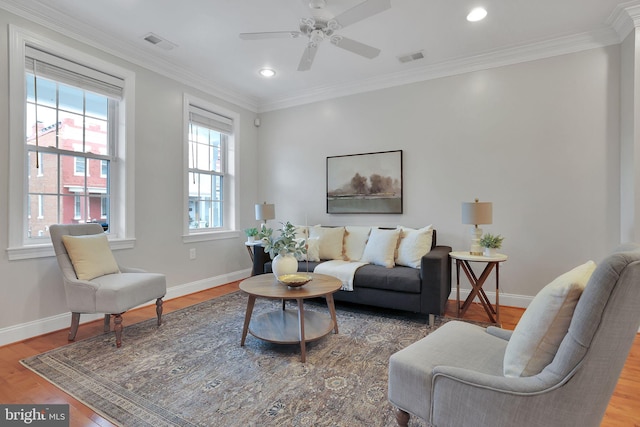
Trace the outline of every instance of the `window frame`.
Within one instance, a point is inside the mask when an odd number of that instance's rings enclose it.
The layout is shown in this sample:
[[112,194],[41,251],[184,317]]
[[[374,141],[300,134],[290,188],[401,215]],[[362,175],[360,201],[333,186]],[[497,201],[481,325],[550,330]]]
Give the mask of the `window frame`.
[[25,53],[27,45],[80,64],[85,64],[102,72],[116,76],[123,80],[122,97],[118,111],[118,128],[112,130],[116,133],[111,175],[112,201],[112,221],[114,225],[108,236],[112,249],[132,248],[135,242],[134,179],[133,161],[134,149],[135,73],[131,71],[28,30],[9,24],[9,124],[9,155],[10,159],[9,190],[9,246],[7,250],[9,260],[15,260],[55,256],[51,242],[33,243],[26,241],[27,230],[28,198],[28,179],[25,172],[27,147],[25,143],[26,113],[25,103],[26,83]]
[[[238,210],[236,206],[239,199],[237,182],[238,160],[237,154],[240,137],[239,127],[240,117],[238,113],[207,101],[185,93],[183,100],[183,211],[183,243],[232,238],[237,238],[241,233],[235,228],[238,223]],[[219,228],[213,228],[193,229],[189,228],[189,175],[190,171],[189,160],[189,138],[190,112],[192,106],[231,119],[233,123],[231,132],[226,139],[226,146],[221,156],[224,165],[223,186],[222,190],[223,198],[223,226]]]

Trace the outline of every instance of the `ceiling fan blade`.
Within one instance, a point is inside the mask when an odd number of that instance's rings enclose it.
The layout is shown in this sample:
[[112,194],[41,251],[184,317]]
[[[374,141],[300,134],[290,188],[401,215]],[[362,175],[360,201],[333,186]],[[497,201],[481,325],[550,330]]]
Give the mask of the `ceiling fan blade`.
[[343,49],[370,59],[377,57],[381,51],[378,49],[373,47],[342,36],[332,36],[330,40],[332,44]]
[[296,38],[303,34],[299,31],[280,31],[278,32],[267,32],[245,33],[240,33],[239,35],[240,39],[247,40],[267,39],[278,38]]
[[318,47],[317,45],[314,46],[310,44],[305,48],[298,67],[298,71],[309,71],[314,60]]
[[359,4],[337,16],[333,18],[341,27],[345,27],[391,8],[390,0],[366,0]]

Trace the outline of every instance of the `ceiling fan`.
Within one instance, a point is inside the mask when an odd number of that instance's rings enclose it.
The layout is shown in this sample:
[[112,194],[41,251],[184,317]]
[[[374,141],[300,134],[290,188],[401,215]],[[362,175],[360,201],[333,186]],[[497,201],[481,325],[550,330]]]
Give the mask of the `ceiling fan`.
[[[375,58],[380,53],[379,49],[339,35],[334,33],[345,27],[384,11],[391,7],[390,0],[367,0],[330,19],[316,18],[301,18],[299,25],[299,31],[287,31],[244,33],[240,33],[240,38],[244,40],[279,38],[297,38],[305,35],[309,40],[300,61],[297,71],[306,71],[310,69],[313,62],[319,45],[323,40],[328,38],[333,45],[370,59]],[[326,0],[310,0],[309,5],[312,9],[322,9],[326,4]]]

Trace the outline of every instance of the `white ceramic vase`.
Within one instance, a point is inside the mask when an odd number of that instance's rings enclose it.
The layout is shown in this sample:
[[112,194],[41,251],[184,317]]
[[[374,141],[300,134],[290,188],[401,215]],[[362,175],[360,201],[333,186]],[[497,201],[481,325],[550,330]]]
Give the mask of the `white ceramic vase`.
[[272,271],[276,278],[282,275],[296,273],[298,269],[298,262],[294,255],[289,254],[285,255],[281,255],[279,254],[273,259],[272,264]]
[[484,256],[488,257],[492,257],[496,255],[497,253],[497,249],[495,248],[489,248],[485,247],[484,250]]

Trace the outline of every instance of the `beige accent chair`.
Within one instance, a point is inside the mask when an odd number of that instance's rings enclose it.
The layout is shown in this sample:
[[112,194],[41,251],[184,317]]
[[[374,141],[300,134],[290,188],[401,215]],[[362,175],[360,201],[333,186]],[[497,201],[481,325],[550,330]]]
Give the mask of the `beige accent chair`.
[[[640,246],[628,244],[623,246],[597,265],[579,298],[568,324],[568,328],[550,362],[539,373],[526,376],[508,376],[503,372],[507,363],[505,356],[510,338],[514,339],[515,333],[493,327],[486,328],[460,321],[448,322],[431,334],[394,354],[390,357],[388,399],[397,409],[396,418],[400,426],[407,426],[411,414],[423,419],[433,426],[505,426],[575,427],[599,426],[639,328],[640,324]],[[538,323],[549,320],[540,317],[534,320]]]
[[110,317],[114,316],[114,329],[117,347],[121,346],[123,326],[122,321],[122,314],[132,308],[150,301],[156,298],[157,325],[161,325],[162,319],[163,303],[162,299],[166,293],[166,277],[162,274],[148,273],[140,269],[118,266],[120,273],[107,274],[88,280],[79,280],[63,240],[63,236],[81,236],[96,235],[104,233],[102,225],[91,223],[90,224],[50,225],[50,232],[51,238],[59,266],[62,272],[67,303],[69,309],[72,313],[71,325],[68,340],[75,341],[80,319],[80,314],[105,313],[104,320],[104,332],[110,332]]

